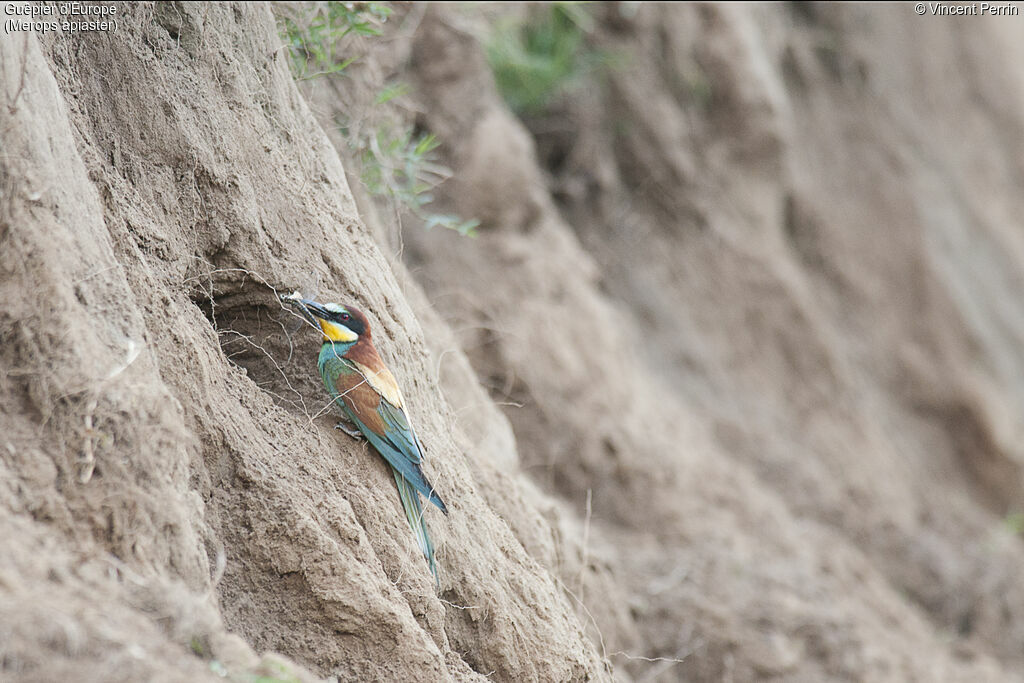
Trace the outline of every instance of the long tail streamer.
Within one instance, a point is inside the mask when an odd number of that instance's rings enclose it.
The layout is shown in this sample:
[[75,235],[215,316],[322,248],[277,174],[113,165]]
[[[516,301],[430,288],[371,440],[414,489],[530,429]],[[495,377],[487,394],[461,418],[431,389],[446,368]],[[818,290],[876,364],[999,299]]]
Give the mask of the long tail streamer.
[[430,570],[434,577],[436,584],[440,588],[439,578],[434,555],[434,550],[425,521],[422,507],[417,490],[404,477],[398,470],[392,468],[404,510],[421,550],[427,560]]

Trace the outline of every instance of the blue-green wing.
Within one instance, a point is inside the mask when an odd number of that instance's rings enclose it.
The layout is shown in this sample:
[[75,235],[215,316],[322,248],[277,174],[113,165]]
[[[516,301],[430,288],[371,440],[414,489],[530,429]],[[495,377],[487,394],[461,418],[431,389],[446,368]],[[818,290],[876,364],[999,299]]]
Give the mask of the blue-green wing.
[[403,410],[395,406],[379,395],[376,412],[384,426],[384,432],[380,433],[368,427],[365,422],[344,400],[335,379],[344,376],[360,375],[358,371],[343,358],[332,356],[321,360],[321,372],[326,388],[347,417],[389,463],[398,472],[417,490],[440,509],[447,514],[446,506],[426,479],[420,467],[423,456],[423,450]]
[[388,426],[388,435],[394,444],[415,463],[420,464],[423,458],[423,450],[403,410],[394,406],[386,399],[382,399],[378,411],[382,418]]

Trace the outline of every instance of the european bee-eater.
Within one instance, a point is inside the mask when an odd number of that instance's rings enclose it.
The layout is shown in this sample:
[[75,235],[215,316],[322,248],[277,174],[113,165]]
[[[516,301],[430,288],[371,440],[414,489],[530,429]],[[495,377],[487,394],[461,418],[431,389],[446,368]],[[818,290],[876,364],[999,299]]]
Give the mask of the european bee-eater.
[[385,365],[372,342],[370,326],[364,314],[356,308],[331,303],[323,304],[293,295],[281,295],[281,300],[298,308],[305,318],[319,327],[324,337],[318,360],[319,370],[328,392],[354,427],[353,431],[342,423],[337,426],[353,437],[364,436],[391,466],[405,513],[436,582],[439,583],[433,548],[423,516],[423,511],[417,492],[421,493],[447,515],[447,508],[425,476],[421,468],[424,451],[405,412],[404,400],[394,376]]

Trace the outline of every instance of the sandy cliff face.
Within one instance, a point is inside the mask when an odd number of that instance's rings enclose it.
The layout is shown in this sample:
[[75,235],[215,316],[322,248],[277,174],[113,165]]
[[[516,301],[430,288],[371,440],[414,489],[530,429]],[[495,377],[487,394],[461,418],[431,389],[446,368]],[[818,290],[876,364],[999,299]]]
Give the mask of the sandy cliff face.
[[[292,675],[425,680],[469,679],[494,671],[507,679],[585,679],[605,669],[563,592],[482,494],[501,501],[519,525],[547,527],[534,508],[517,504],[523,488],[496,463],[516,458],[507,425],[496,410],[483,414],[492,450],[469,449],[436,382],[436,365],[409,301],[422,309],[433,340],[445,333],[412,283],[402,285],[360,222],[338,158],[292,83],[268,8],[256,6],[125,6],[117,35],[4,39],[3,273],[4,466],[3,671],[25,679],[83,678],[91,680],[210,677],[223,668],[236,677],[284,666]],[[271,287],[316,289],[323,298],[352,301],[371,312],[379,347],[399,377],[430,457],[427,469],[453,510],[448,520],[432,519],[442,568],[442,594],[436,595],[380,460],[335,431],[314,373],[318,340],[282,311]],[[535,552],[554,553],[550,532],[535,535]],[[252,651],[283,653],[294,663],[258,659]],[[487,398],[464,376],[464,397]],[[92,476],[81,461],[92,451]]]
[[[623,58],[597,82],[522,124],[501,102],[484,58],[480,16],[454,7],[403,7],[348,74],[295,87],[269,9],[259,5],[125,4],[117,33],[0,38],[0,534],[0,672],[16,680],[305,679],[509,680],[694,679],[1006,680],[1021,669],[1024,599],[1017,576],[1024,548],[1002,521],[1021,508],[1021,407],[1024,403],[1021,200],[1022,60],[1013,22],[964,25],[893,8],[596,6],[588,41]],[[315,372],[316,336],[280,307],[275,294],[296,289],[367,310],[380,351],[400,381],[450,518],[429,510],[443,586],[436,593],[381,460],[337,431]],[[422,226],[365,196],[332,121],[368,116],[378,86],[398,79],[413,86],[392,114],[438,134],[455,177],[441,188],[441,204],[483,222],[476,239]]]

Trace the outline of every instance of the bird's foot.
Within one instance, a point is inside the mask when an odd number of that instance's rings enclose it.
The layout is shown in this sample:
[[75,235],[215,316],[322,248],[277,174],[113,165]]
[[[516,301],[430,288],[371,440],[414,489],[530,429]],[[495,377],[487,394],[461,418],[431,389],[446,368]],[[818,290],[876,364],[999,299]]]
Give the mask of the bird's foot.
[[365,438],[361,432],[355,427],[344,421],[340,421],[335,425],[335,429],[339,429],[351,437],[357,440],[365,440]]

